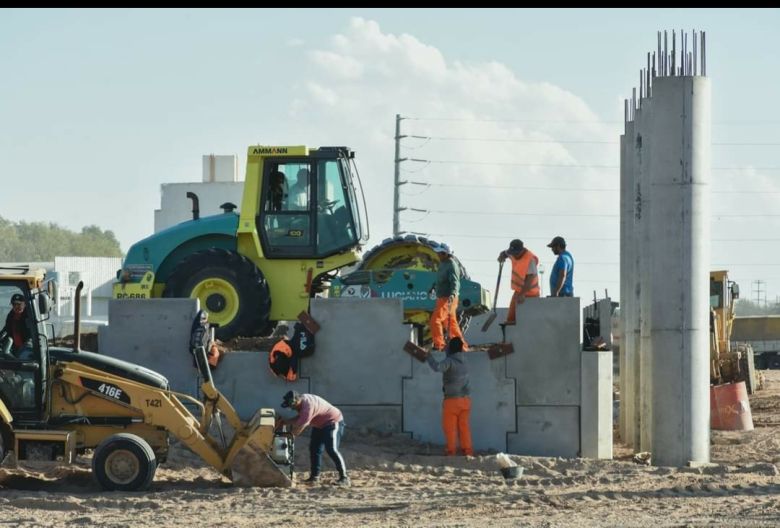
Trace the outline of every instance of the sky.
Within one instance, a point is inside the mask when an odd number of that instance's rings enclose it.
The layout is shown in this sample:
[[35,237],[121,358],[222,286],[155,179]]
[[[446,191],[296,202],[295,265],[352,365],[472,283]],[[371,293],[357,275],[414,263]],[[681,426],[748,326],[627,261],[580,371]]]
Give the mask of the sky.
[[[555,258],[545,244],[555,235],[564,236],[575,259],[575,294],[585,298],[619,295],[618,141],[623,129],[623,100],[630,95],[659,30],[707,31],[707,66],[713,92],[712,268],[728,269],[746,298],[755,298],[759,287],[770,304],[780,298],[780,216],[775,205],[780,197],[780,111],[775,97],[780,80],[780,10],[670,9],[0,9],[0,217],[13,220],[54,222],[74,230],[93,224],[115,232],[123,251],[153,231],[153,210],[160,207],[160,184],[201,180],[202,154],[236,154],[243,178],[246,148],[252,144],[348,145],[354,149],[366,194],[371,235],[368,248],[391,235],[395,115],[402,115],[401,134],[425,136],[432,139],[403,138],[400,155],[432,162],[403,162],[401,179],[415,183],[402,186],[401,205],[430,212],[402,211],[400,228],[448,243],[474,279],[493,290],[497,271],[496,255],[513,237],[522,239],[549,272]],[[502,289],[499,306],[509,303],[508,285]]]

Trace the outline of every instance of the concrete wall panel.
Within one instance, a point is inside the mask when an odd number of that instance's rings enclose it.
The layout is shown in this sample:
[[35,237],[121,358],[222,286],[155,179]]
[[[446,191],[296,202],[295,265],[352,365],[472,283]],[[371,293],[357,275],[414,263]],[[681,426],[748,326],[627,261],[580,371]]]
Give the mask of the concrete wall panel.
[[[485,352],[468,352],[464,354],[469,369],[472,406],[470,418],[473,446],[479,450],[493,449],[499,451],[506,451],[506,433],[515,430],[514,380],[506,378],[506,367],[504,359],[490,360]],[[441,412],[443,398],[442,385],[442,374],[432,370],[428,364],[414,361],[412,379],[404,379],[404,430],[412,433],[413,438],[443,445],[445,442],[441,424]],[[435,352],[434,357],[440,361],[445,357],[443,353]]]
[[402,305],[400,299],[364,299],[337,298],[333,299],[313,299],[311,303],[312,316],[322,328],[316,335],[316,351],[312,357],[302,360],[301,375],[311,378],[311,390],[334,404],[391,405],[400,405],[402,400],[402,378],[412,376],[412,357],[403,351],[404,344],[412,338],[411,326],[402,324],[403,318]]
[[183,392],[195,396],[198,388],[196,373],[189,350],[190,332],[192,322],[197,312],[197,301],[192,299],[173,299],[167,298],[143,300],[109,300],[109,325],[98,329],[99,353],[138,364],[156,371],[168,378],[172,390]]
[[485,333],[481,331],[482,326],[492,312],[485,313],[471,318],[468,328],[464,336],[468,344],[473,346],[503,342],[502,330],[500,324],[506,320],[508,308],[497,308],[497,317]]
[[398,433],[402,432],[402,405],[396,405],[370,406],[368,405],[342,405],[338,406],[344,416],[346,427],[353,430],[366,429],[383,433]]
[[507,439],[507,452],[514,454],[533,456],[558,456],[570,458],[579,456],[580,446],[580,408],[575,406],[517,406],[517,433],[509,433]]
[[256,410],[262,407],[269,407],[281,410],[282,398],[287,391],[309,392],[309,380],[300,378],[294,382],[289,382],[272,374],[268,366],[268,352],[242,352],[234,351],[226,354],[212,373],[214,381],[217,387],[231,402],[241,418],[245,420],[250,419]]
[[513,343],[514,353],[506,356],[507,376],[516,379],[517,395],[516,404],[521,405],[580,405],[580,317],[579,298],[564,298],[530,298],[517,307],[517,325],[506,327],[507,340]]

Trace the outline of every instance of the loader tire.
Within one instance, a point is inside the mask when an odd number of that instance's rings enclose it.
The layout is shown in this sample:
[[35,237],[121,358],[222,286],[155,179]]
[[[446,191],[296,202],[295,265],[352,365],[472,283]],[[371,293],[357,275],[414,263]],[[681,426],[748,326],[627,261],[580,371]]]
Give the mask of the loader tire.
[[198,298],[202,309],[209,313],[209,323],[218,323],[215,334],[218,339],[226,341],[238,336],[267,336],[273,331],[275,324],[269,320],[271,298],[268,284],[262,272],[247,258],[235,252],[222,249],[214,248],[194,253],[181,261],[174,269],[166,283],[163,297],[183,297]]
[[149,444],[141,437],[126,433],[120,433],[104,439],[95,449],[92,461],[92,471],[97,481],[102,488],[109,491],[141,491],[147,489],[153,480],[157,465],[154,452]]

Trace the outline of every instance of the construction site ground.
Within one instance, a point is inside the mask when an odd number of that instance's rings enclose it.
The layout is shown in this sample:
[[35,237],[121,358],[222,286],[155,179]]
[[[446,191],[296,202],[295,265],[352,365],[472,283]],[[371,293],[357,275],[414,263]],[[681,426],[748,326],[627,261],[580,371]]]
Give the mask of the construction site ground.
[[750,398],[755,428],[753,432],[712,432],[712,466],[682,468],[653,467],[635,463],[631,451],[616,443],[615,460],[606,461],[512,456],[526,470],[522,477],[508,482],[500,475],[495,454],[481,454],[471,459],[439,456],[440,447],[416,442],[403,435],[379,435],[348,428],[341,445],[352,477],[352,488],[335,487],[336,475],[326,454],[324,482],[314,487],[302,483],[308,468],[307,439],[301,437],[296,445],[297,486],[290,489],[236,488],[183,448],[174,449],[168,461],[159,468],[150,492],[101,492],[89,472],[89,456],[81,458],[78,465],[43,474],[29,471],[0,469],[0,521],[11,526],[265,526],[307,527],[316,526],[572,526],[579,527],[608,526],[667,527],[712,526],[780,526],[780,371],[765,371],[767,388]]

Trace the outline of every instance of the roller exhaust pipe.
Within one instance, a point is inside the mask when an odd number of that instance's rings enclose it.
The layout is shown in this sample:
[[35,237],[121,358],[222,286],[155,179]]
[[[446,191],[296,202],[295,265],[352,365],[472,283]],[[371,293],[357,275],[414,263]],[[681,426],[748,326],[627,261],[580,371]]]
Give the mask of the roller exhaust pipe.
[[75,301],[74,311],[75,315],[74,320],[74,334],[75,338],[74,343],[74,351],[76,352],[80,351],[80,344],[81,340],[80,335],[80,313],[81,301],[80,301],[82,289],[83,289],[84,285],[83,281],[79,281],[76,290],[74,303]]
[[199,198],[195,193],[191,192],[187,192],[186,197],[192,200],[192,210],[193,220],[199,220]]

